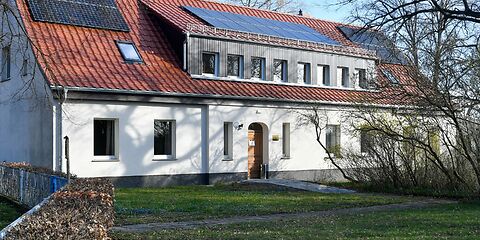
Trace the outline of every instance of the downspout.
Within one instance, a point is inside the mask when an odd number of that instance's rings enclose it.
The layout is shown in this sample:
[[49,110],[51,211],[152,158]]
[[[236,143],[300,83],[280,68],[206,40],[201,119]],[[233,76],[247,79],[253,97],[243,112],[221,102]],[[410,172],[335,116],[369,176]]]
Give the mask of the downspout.
[[190,35],[189,31],[188,33],[187,31],[185,34],[185,37],[183,45],[183,70],[187,72],[188,72],[188,46]]
[[54,120],[53,129],[54,133],[53,138],[55,142],[54,147],[55,145],[54,155],[55,153],[55,158],[54,167],[56,171],[63,171],[63,146],[62,142],[63,138],[62,139],[63,133],[62,131],[63,127],[62,117],[63,109],[63,103],[65,103],[68,97],[68,89],[61,86],[56,86],[53,88],[57,91],[58,103],[54,107]]

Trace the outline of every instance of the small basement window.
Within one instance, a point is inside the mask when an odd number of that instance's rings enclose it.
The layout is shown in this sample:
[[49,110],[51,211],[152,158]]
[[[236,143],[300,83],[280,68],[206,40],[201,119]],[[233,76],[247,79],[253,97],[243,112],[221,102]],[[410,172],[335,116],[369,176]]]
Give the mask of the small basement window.
[[126,62],[132,62],[130,63],[139,62],[137,63],[143,62],[143,61],[134,43],[130,42],[122,41],[116,41],[117,45],[123,58]]

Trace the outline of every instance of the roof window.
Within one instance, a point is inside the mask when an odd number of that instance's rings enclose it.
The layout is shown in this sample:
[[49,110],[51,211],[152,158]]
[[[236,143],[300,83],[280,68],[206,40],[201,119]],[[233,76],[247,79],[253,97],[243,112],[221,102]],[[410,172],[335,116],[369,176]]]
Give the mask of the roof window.
[[398,84],[401,82],[388,70],[384,69],[383,71],[382,69],[382,72],[389,81],[393,84]]
[[134,43],[130,42],[122,41],[117,41],[116,43],[123,58],[126,62],[134,63],[136,62],[140,63],[143,62],[143,61]]

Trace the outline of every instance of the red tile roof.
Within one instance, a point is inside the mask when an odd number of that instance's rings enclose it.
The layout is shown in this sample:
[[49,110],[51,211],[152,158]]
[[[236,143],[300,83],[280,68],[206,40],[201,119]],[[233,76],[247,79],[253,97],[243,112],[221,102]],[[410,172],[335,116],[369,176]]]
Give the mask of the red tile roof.
[[[27,7],[26,0],[16,0],[27,32],[35,47],[37,58],[51,86],[97,89],[143,91],[174,94],[209,95],[231,97],[267,98],[285,100],[347,102],[358,102],[367,99],[379,104],[392,104],[391,99],[377,98],[382,93],[296,86],[230,81],[193,79],[181,68],[180,60],[173,50],[160,26],[166,21],[183,30],[188,23],[200,23],[202,22],[182,10],[180,6],[185,5],[200,7],[305,24],[345,45],[354,46],[336,28],[337,23],[309,18],[258,10],[213,2],[197,0],[141,0],[157,12],[161,19],[148,14],[148,9],[137,0],[128,0],[116,1],[130,28],[131,32],[121,32],[33,21]],[[124,62],[115,44],[115,40],[126,40],[135,42],[146,64],[128,64]],[[405,66],[395,65],[386,66],[396,75],[406,72]]]

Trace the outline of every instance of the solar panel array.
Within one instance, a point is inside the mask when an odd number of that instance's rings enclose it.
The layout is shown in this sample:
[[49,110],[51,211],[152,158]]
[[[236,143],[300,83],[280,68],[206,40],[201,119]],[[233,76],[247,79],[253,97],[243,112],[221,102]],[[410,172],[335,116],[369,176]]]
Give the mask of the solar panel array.
[[115,0],[27,0],[32,17],[35,21],[39,21],[64,24],[71,25],[104,29],[120,31],[129,31],[129,28],[125,20],[117,7]]
[[322,43],[332,45],[339,45],[339,43],[333,40],[311,28],[305,25],[262,18],[232,13],[199,8],[188,6],[184,6],[184,8],[214,27],[245,32],[269,35],[278,37]]
[[342,27],[338,27],[349,40],[360,45],[362,48],[376,51],[377,57],[386,62],[391,63],[402,64],[406,64],[407,62],[403,56],[398,50],[395,46],[384,34],[380,32],[362,29],[358,29],[345,26],[340,26]]

